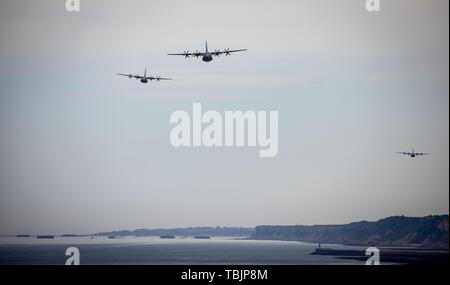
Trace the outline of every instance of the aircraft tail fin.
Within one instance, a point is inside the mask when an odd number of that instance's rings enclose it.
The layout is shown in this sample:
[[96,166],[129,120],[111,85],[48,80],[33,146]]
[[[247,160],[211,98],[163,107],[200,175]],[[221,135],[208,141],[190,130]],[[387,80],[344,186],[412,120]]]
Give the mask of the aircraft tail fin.
[[207,41],[205,42],[206,52],[208,52],[208,45]]

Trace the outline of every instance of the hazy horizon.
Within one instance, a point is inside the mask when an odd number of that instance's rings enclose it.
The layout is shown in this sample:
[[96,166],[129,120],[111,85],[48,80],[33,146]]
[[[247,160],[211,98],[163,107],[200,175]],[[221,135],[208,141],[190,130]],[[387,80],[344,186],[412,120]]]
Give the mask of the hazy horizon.
[[[115,2],[103,0],[82,0],[80,13],[67,13],[62,0],[4,0],[0,5],[0,234],[31,233],[35,234],[90,233],[125,229],[203,226],[229,226],[339,224],[364,220],[373,221],[393,215],[418,216],[449,214],[449,0],[381,0],[381,13],[368,13],[362,0],[290,0],[276,1],[136,0]],[[279,149],[277,157],[260,159],[256,148],[174,148],[170,143],[170,114],[178,110],[192,111],[192,103],[200,102],[204,110],[279,111]],[[218,58],[209,63],[194,58],[172,57],[166,53],[203,50],[206,40],[211,50],[245,48],[249,51]],[[146,67],[148,74],[170,77],[173,81],[144,84],[115,74],[120,73],[142,74]],[[413,159],[396,153],[413,149],[432,155]]]

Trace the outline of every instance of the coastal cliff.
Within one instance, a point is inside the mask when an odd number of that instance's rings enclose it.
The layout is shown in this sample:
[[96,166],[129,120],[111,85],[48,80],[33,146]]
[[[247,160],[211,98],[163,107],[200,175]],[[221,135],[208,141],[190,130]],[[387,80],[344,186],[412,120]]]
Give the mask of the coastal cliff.
[[298,241],[318,243],[325,243],[372,246],[418,246],[422,247],[447,249],[449,248],[448,215],[440,215],[438,216],[414,217],[396,216],[390,217],[373,222],[363,221],[340,225],[322,225],[304,226],[300,225],[290,226],[257,226],[250,238],[261,240],[283,240]]

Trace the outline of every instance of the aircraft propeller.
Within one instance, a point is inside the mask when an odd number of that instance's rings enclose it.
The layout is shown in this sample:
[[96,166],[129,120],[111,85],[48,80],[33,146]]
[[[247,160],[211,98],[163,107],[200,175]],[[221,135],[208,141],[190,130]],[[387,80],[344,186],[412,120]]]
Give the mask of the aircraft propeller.
[[227,56],[231,55],[230,54],[229,48],[227,49],[224,50],[224,51],[226,55]]
[[185,58],[189,58],[190,57],[189,52],[190,51],[185,51],[184,54]]

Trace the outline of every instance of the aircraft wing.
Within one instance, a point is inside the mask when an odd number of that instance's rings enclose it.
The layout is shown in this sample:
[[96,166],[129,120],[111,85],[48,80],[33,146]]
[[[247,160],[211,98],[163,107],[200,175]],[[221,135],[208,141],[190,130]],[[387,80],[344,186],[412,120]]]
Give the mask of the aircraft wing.
[[170,55],[185,56],[186,58],[191,57],[200,57],[204,55],[206,53],[198,52],[192,53],[187,52],[183,53],[171,53],[166,55]]
[[417,155],[431,155],[428,153],[414,153]]
[[407,152],[397,152],[397,153],[405,155],[411,155],[411,153]]
[[165,80],[173,80],[170,78],[156,77],[147,77],[148,80],[158,80],[156,81]]
[[217,56],[223,54],[229,55],[229,54],[237,52],[247,51],[247,49],[243,49],[233,50],[226,49],[223,51],[219,51],[211,52],[212,55],[216,55]]
[[118,73],[117,75],[125,76],[131,78],[141,79],[142,77],[143,76],[128,74],[124,74]]

